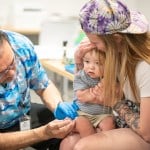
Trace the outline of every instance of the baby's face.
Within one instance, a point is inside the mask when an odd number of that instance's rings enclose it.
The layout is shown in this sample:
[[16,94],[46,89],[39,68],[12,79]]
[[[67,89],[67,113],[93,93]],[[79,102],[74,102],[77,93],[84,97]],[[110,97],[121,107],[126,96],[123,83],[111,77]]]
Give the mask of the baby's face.
[[100,63],[99,56],[96,52],[92,50],[92,51],[87,52],[84,57],[83,60],[84,67],[83,70],[92,78],[98,78],[102,76],[102,71],[99,70],[101,70],[100,67],[102,67]]

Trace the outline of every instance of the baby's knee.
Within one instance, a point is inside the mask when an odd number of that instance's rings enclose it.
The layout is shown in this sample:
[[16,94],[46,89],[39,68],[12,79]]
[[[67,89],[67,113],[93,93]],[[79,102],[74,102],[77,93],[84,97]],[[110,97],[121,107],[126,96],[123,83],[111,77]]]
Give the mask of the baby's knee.
[[105,118],[104,118],[99,125],[100,129],[103,131],[115,129],[115,122],[113,117],[109,116]]
[[88,120],[89,119],[83,116],[78,116],[80,117],[77,117],[75,121],[76,121],[76,128],[79,129],[77,128],[82,128],[86,125],[90,124],[90,121]]

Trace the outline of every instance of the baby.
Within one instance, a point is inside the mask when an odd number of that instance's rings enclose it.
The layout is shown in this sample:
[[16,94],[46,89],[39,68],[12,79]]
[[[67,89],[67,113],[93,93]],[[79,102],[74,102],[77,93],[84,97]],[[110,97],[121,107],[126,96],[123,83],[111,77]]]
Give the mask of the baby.
[[103,97],[103,92],[102,93],[97,96],[93,91],[97,89],[95,88],[101,87],[103,91],[103,77],[105,58],[105,53],[101,52],[100,51],[96,49],[92,49],[92,50],[86,53],[83,58],[83,69],[78,71],[75,75],[75,78],[73,84],[74,94],[74,98],[79,108],[78,115],[79,115],[76,119],[76,126],[75,131],[79,133],[81,137],[84,137],[92,134],[98,131],[109,130],[114,129],[115,127],[114,119],[112,113],[112,109],[109,107],[103,106],[100,99]]

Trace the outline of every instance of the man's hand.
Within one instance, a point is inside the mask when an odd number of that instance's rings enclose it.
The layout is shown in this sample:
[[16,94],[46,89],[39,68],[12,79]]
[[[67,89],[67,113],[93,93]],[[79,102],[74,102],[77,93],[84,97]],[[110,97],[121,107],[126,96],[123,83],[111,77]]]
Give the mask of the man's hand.
[[65,137],[71,132],[73,131],[75,125],[75,121],[67,118],[67,119],[62,120],[58,120],[56,119],[52,121],[45,125],[38,128],[33,129],[33,132],[36,137],[40,140],[45,140],[55,138],[59,138],[61,139]]
[[75,121],[73,121],[69,119],[64,119],[66,120],[55,120],[51,122],[47,125],[45,130],[46,134],[50,137],[57,138],[63,138],[70,133],[73,129],[75,125]]
[[78,116],[77,111],[79,109],[76,103],[75,102],[75,101],[71,102],[61,102],[59,103],[54,111],[54,115],[56,118],[61,120],[67,118],[65,117],[69,118],[74,119]]

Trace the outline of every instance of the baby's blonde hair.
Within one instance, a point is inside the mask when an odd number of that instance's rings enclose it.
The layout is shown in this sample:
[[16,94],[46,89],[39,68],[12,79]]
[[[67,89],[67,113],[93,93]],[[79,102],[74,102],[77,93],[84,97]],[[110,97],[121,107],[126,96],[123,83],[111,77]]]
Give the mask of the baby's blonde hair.
[[104,74],[103,71],[105,71],[101,69],[104,68],[105,62],[105,57],[106,59],[105,54],[105,52],[103,52],[97,49],[98,48],[94,48],[92,49],[88,52],[92,55],[94,52],[95,54],[98,58],[100,66],[99,70],[100,68],[100,79],[103,78]]

